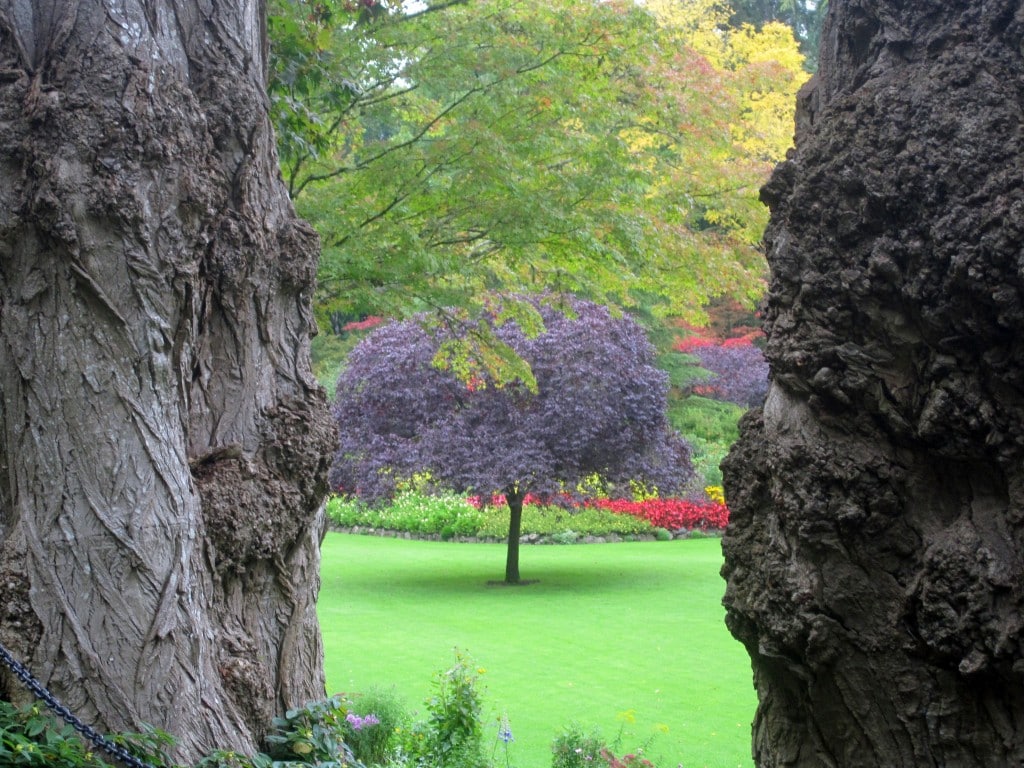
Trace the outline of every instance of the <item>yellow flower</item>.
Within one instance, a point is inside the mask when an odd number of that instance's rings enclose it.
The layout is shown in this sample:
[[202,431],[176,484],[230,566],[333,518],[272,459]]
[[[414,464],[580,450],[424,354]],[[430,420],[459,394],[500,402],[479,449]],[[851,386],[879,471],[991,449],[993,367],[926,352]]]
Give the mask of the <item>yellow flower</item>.
[[306,742],[296,742],[292,748],[294,752],[300,755],[306,755],[313,751],[312,745]]
[[635,709],[629,709],[618,713],[617,718],[627,723],[631,724],[636,722]]

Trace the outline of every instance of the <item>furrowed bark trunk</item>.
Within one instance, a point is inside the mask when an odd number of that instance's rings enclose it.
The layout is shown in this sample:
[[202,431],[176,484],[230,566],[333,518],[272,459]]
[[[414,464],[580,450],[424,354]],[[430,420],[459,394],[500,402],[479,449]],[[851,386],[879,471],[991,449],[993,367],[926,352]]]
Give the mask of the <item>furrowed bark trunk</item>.
[[838,0],[829,4],[818,75],[799,97],[796,148],[761,193],[773,211],[765,242],[772,274],[765,318],[773,381],[763,409],[746,415],[740,439],[723,466],[732,519],[724,542],[727,625],[750,651],[759,701],[753,729],[753,752],[758,766],[957,766],[961,768],[1024,765],[1024,261],[1024,150],[1020,141],[1024,115],[1024,12],[1017,0],[900,2],[893,0]]
[[[309,306],[318,248],[316,233],[296,219],[278,174],[265,93],[264,4],[258,0],[106,0],[0,0],[0,547],[0,636],[74,712],[103,730],[123,730],[150,723],[177,736],[181,761],[218,747],[253,752],[274,713],[323,695],[321,648],[315,611],[326,470],[334,435],[323,397],[308,368],[308,341],[313,329]],[[0,696],[17,699],[26,695],[11,675],[1,674]]]
[[520,582],[519,561],[519,555],[523,505],[525,493],[519,490],[508,489],[505,494],[510,513],[510,519],[505,574],[505,583],[516,584]]

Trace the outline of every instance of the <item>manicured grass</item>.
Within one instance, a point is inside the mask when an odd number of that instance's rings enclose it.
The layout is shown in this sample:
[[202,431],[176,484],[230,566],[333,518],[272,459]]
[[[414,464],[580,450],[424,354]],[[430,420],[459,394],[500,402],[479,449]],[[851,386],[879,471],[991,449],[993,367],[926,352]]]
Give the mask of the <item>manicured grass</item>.
[[551,764],[550,743],[564,726],[577,721],[586,731],[596,727],[611,741],[621,732],[623,753],[651,741],[645,752],[659,768],[728,768],[750,765],[750,724],[756,703],[747,653],[726,631],[723,621],[720,541],[716,539],[584,545],[523,547],[521,554],[521,576],[539,583],[517,587],[487,585],[504,574],[504,546],[411,541],[330,533],[324,541],[319,610],[324,638],[328,692],[358,692],[376,685],[395,688],[411,709],[421,712],[434,673],[452,665],[454,647],[467,652],[486,672],[482,677],[490,738],[497,732],[497,718],[507,712],[515,739],[508,753],[515,768],[545,768]]

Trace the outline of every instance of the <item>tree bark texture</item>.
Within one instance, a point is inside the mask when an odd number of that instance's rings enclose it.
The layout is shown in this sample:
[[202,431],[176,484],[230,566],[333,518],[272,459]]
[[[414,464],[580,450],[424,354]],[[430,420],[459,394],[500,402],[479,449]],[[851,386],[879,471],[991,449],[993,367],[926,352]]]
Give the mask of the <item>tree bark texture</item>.
[[[308,368],[308,342],[314,326],[309,308],[319,244],[314,231],[296,218],[279,177],[265,94],[265,10],[260,0],[0,0],[0,636],[73,711],[104,730],[135,729],[148,722],[177,736],[182,760],[219,747],[252,752],[274,713],[323,695],[322,652],[315,612],[326,470],[335,437],[325,401]],[[0,696],[25,695],[11,675],[0,676]]]
[[766,312],[771,385],[763,410],[749,412],[723,470],[732,520],[724,540],[727,624],[750,652],[759,703],[753,727],[753,751],[758,766],[1004,766],[1024,764],[1024,158],[1024,7],[1016,0],[901,2],[894,0],[832,0],[823,37],[819,73],[799,96],[796,147],[761,192],[773,212],[765,243],[772,274]]

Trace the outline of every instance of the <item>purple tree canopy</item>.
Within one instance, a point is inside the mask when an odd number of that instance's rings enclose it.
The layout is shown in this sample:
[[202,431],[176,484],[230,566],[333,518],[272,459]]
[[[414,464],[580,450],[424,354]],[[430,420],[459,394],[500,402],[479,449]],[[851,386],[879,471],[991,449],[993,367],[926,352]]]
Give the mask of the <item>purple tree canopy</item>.
[[728,401],[746,407],[760,405],[768,390],[768,364],[761,350],[748,342],[731,344],[727,342],[720,345],[705,345],[695,347],[692,352],[699,360],[701,367],[712,373],[712,377],[702,383],[694,391],[718,399]]
[[639,324],[628,318],[613,318],[605,307],[573,300],[571,318],[537,301],[546,331],[529,339],[512,320],[495,329],[495,334],[530,365],[537,382],[537,393],[517,382],[500,385],[481,377],[465,382],[431,364],[439,345],[458,331],[424,328],[417,319],[379,327],[353,350],[338,383],[334,412],[340,427],[340,441],[330,480],[338,490],[375,501],[393,495],[396,482],[423,471],[438,485],[461,492],[487,494],[513,491],[546,496],[583,494],[576,486],[596,475],[609,486],[636,480],[664,495],[680,493],[693,474],[688,444],[666,422],[667,376],[654,366],[654,350]]

